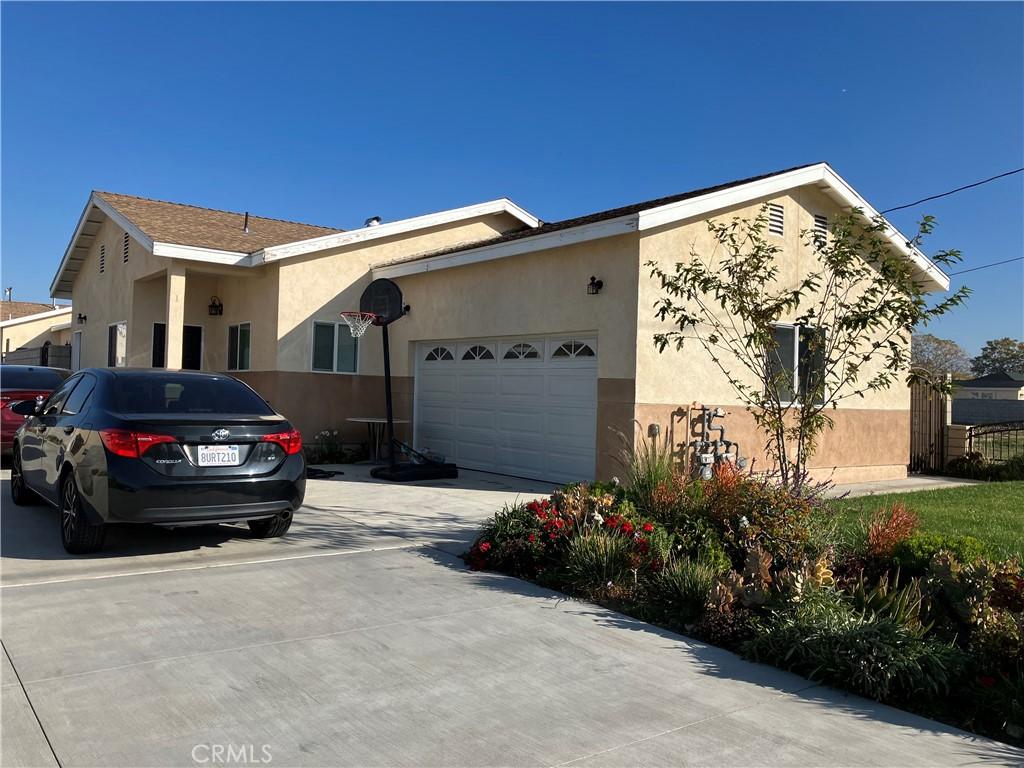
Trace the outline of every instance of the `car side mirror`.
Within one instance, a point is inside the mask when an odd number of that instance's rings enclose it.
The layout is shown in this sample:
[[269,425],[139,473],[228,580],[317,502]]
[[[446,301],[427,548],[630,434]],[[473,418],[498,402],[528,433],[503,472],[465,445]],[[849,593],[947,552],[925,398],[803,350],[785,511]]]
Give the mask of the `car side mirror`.
[[20,401],[11,406],[11,411],[18,414],[26,417],[34,415],[38,412],[42,404],[42,400],[36,399],[38,400],[26,400]]

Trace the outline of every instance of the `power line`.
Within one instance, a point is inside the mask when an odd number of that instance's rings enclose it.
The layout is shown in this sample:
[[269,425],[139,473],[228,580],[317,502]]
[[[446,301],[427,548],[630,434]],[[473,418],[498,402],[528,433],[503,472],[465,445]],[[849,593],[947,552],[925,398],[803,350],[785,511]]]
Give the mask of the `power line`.
[[1019,173],[1024,172],[1024,168],[1019,168],[1014,170],[1008,171],[986,179],[979,181],[945,192],[935,195],[923,198],[914,202],[894,207],[879,212],[883,214],[912,207],[925,202],[941,198],[968,189],[982,185],[999,179],[1008,176]]
[[949,273],[949,276],[953,276],[1001,265],[1018,261],[1024,260],[1024,256],[1020,256],[1002,261],[979,266],[964,270]]

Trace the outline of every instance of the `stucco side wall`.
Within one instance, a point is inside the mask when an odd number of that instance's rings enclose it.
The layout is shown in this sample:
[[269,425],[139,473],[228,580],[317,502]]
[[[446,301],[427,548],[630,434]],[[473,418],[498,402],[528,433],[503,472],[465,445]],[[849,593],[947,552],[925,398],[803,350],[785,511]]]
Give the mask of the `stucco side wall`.
[[[411,234],[402,234],[364,244],[350,245],[280,262],[278,336],[277,362],[266,367],[287,371],[311,371],[312,325],[314,321],[338,322],[341,311],[358,310],[360,296],[371,279],[370,266],[463,244],[488,239],[504,232],[521,228],[523,223],[508,214],[501,213],[436,227]],[[376,338],[375,342],[361,344],[358,353],[358,373],[381,376],[383,366],[378,332],[369,334],[367,338]],[[318,372],[317,376],[334,376]]]
[[[412,313],[390,326],[394,372],[399,375],[414,375],[413,350],[416,341],[465,338],[560,333],[598,334],[598,378],[632,379],[634,375],[636,335],[635,327],[637,284],[637,234],[631,234],[452,268],[396,278]],[[592,275],[605,282],[599,295],[588,295],[587,285]],[[371,329],[366,347],[380,348],[379,331]]]
[[[121,321],[128,322],[128,347],[130,363],[133,356],[140,354],[141,334],[151,335],[152,329],[141,329],[132,320],[132,306],[135,280],[166,270],[167,261],[151,254],[133,238],[129,240],[129,260],[124,264],[122,248],[124,231],[108,219],[99,230],[72,288],[72,318],[84,313],[88,317],[84,324],[74,323],[72,330],[82,332],[81,367],[105,366],[107,359],[107,330],[109,325]],[[106,246],[105,272],[99,273],[99,251],[102,244]]]
[[[727,379],[695,339],[686,343],[681,351],[671,349],[659,354],[653,344],[653,334],[673,329],[669,323],[660,321],[655,315],[654,304],[661,296],[661,289],[644,264],[652,260],[668,271],[678,262],[690,260],[692,250],[708,261],[717,253],[717,242],[708,230],[706,220],[698,220],[644,232],[640,242],[641,273],[638,324],[637,369],[637,401],[645,403],[687,403],[694,399],[725,404],[739,404]],[[712,218],[723,223],[735,217],[755,218],[766,201],[781,204],[785,210],[785,236],[766,235],[769,241],[775,242],[783,249],[779,261],[779,283],[789,286],[795,285],[804,275],[816,271],[819,265],[811,249],[802,242],[801,232],[812,228],[814,214],[828,216],[830,223],[842,212],[830,199],[814,188],[807,187],[718,213]],[[867,393],[864,398],[852,398],[841,402],[841,408],[886,409],[909,409],[909,390],[900,384],[884,391]],[[880,355],[878,360],[865,366],[861,380],[867,381],[880,369],[882,362]]]
[[70,307],[66,312],[48,317],[15,324],[0,328],[0,347],[4,352],[16,350],[25,347],[41,347],[48,341],[54,345],[63,344],[69,337],[69,331],[65,330],[51,331],[51,327],[69,322],[72,317]]

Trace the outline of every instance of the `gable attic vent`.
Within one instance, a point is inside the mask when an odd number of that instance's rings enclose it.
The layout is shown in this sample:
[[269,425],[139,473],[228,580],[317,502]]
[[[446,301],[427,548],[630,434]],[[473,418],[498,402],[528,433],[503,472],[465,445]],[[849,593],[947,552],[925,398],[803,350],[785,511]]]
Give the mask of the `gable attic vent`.
[[768,229],[769,233],[782,236],[784,233],[784,209],[781,204],[773,203],[768,203]]
[[819,245],[823,245],[826,243],[828,234],[828,220],[826,216],[820,215],[814,215],[814,223],[813,232],[815,240]]
[[105,272],[105,265],[106,249],[104,244],[101,243],[99,253],[99,271],[101,274]]
[[123,264],[128,262],[129,253],[130,237],[126,231],[123,236],[123,245],[122,249],[123,259]]

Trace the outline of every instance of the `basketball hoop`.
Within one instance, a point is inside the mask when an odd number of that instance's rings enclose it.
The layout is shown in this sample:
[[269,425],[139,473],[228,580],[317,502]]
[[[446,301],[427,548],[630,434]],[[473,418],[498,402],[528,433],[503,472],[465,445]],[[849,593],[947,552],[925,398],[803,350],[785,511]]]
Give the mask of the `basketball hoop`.
[[342,312],[341,317],[345,323],[349,326],[352,337],[357,338],[361,337],[371,324],[375,323],[378,317],[375,313],[367,312]]

